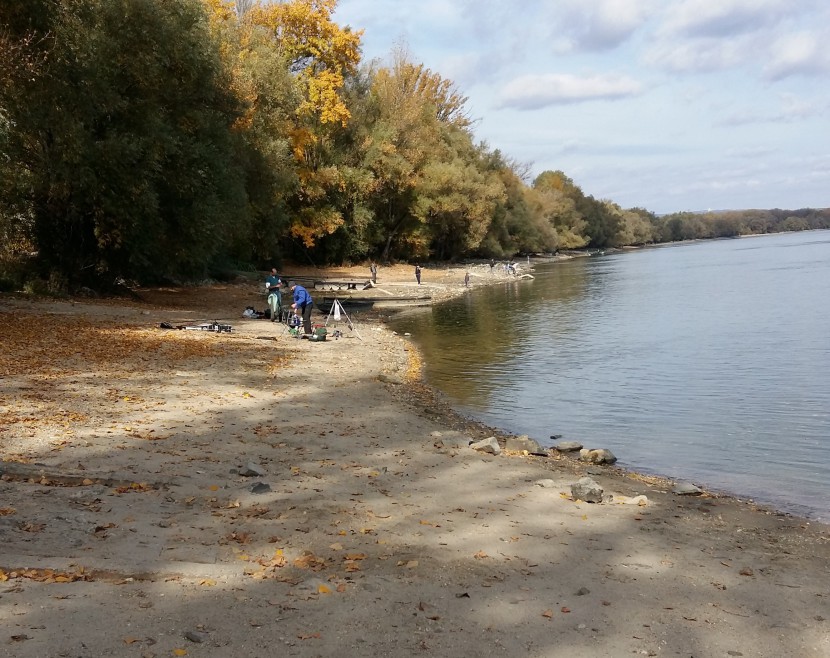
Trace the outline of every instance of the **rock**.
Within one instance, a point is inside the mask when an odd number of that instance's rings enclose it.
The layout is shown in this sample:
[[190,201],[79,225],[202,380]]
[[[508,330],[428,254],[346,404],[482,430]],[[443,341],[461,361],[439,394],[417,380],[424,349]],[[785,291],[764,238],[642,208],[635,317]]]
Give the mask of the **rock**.
[[551,488],[556,486],[555,481],[551,479],[540,479],[535,482],[536,485],[545,488]]
[[260,466],[252,462],[248,462],[245,467],[239,470],[239,475],[247,477],[262,477],[266,475],[266,471]]
[[672,491],[675,495],[699,495],[703,493],[703,490],[690,482],[682,481],[676,483]]
[[434,445],[439,448],[455,449],[468,447],[472,441],[470,437],[465,435],[460,432],[452,430],[454,431],[442,432],[433,432],[432,434],[436,439]]
[[495,455],[500,455],[501,449],[495,437],[489,437],[489,438],[470,444],[470,448],[482,452]]
[[571,485],[571,493],[574,500],[581,500],[590,503],[601,503],[604,489],[595,481],[587,477],[583,477],[578,482]]
[[541,447],[538,442],[526,435],[522,435],[518,436],[512,436],[507,438],[506,441],[505,449],[510,451],[521,452],[526,451],[529,453],[541,453],[542,451]]
[[638,495],[633,497],[629,497],[621,495],[612,495],[612,502],[618,504],[645,506],[649,504],[648,498],[644,495]]
[[262,494],[270,492],[271,488],[269,484],[261,482],[257,482],[252,485],[250,491],[254,494]]
[[610,450],[604,449],[583,449],[580,450],[580,460],[586,462],[597,464],[611,464],[616,463],[617,459]]
[[586,595],[590,593],[589,589],[585,587],[584,587],[579,588],[575,593],[575,595],[580,596]]
[[574,441],[560,441],[551,446],[556,450],[563,452],[571,452],[580,450],[584,447],[580,442]]
[[184,633],[184,637],[192,642],[197,643],[203,643],[209,639],[209,636],[205,633],[197,631],[188,631]]

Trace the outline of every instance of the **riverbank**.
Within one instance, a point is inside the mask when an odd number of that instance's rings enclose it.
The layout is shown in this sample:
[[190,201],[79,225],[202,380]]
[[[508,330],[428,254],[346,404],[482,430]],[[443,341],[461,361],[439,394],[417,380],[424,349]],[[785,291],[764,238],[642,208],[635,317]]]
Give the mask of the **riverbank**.
[[[459,417],[418,380],[418,351],[379,323],[380,312],[358,314],[352,329],[340,322],[322,344],[295,339],[280,324],[240,318],[246,305],[263,305],[258,282],[201,288],[140,290],[143,301],[37,301],[2,298],[0,439],[2,443],[0,599],[5,637],[0,637],[0,656],[229,656],[432,655],[577,656],[665,655],[828,656],[830,528],[716,496],[677,497],[663,481],[565,459],[478,453],[465,445],[495,433]],[[409,267],[379,270],[378,286],[398,294],[464,294],[463,269],[424,269],[420,291]],[[570,485],[587,474],[620,500],[645,494],[646,505],[573,501]],[[159,329],[215,320],[234,325],[232,334]],[[489,266],[471,270],[471,285],[486,285]]]

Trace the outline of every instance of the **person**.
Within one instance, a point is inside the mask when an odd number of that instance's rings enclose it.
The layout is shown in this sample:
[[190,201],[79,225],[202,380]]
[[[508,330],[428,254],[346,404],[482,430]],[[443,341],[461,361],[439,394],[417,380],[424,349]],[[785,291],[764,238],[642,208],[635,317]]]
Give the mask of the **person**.
[[466,273],[465,271],[464,284],[465,282],[465,287],[469,287],[470,281],[470,275],[468,270]]
[[266,279],[265,283],[267,294],[267,304],[270,310],[270,317],[272,322],[278,321],[281,310],[281,292],[282,282],[277,273],[276,268],[272,268],[271,273]]
[[416,280],[418,285],[421,285],[421,268],[419,264],[416,264],[415,269],[415,274]]
[[495,260],[491,258],[490,265],[490,271],[491,275],[494,274]]
[[370,266],[371,279],[372,283],[377,283],[377,270],[378,270],[377,266],[375,262],[372,262]]
[[307,337],[312,334],[311,316],[313,305],[313,299],[304,287],[291,280],[289,287],[293,294],[293,302],[291,307],[302,316],[303,322],[304,333]]

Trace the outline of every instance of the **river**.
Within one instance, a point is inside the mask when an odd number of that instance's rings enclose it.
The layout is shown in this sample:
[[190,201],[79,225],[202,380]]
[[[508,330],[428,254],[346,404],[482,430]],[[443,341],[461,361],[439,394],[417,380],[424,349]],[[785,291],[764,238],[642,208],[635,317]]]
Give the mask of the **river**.
[[526,434],[549,446],[553,435],[612,450],[625,468],[694,482],[702,486],[826,522],[830,520],[830,231],[803,232],[665,246],[534,266],[534,279],[472,289],[465,296],[420,312],[398,317],[392,324],[398,332],[410,332],[423,352],[426,380],[444,392],[460,413],[511,433]]

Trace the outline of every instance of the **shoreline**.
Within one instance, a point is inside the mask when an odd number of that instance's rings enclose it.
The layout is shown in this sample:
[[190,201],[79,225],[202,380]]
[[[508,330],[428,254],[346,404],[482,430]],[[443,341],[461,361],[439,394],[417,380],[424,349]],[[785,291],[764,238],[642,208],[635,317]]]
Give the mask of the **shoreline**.
[[[0,408],[3,468],[0,525],[6,549],[0,559],[0,617],[10,630],[0,653],[22,658],[58,655],[255,656],[281,651],[290,656],[530,655],[541,658],[652,655],[828,656],[830,527],[714,495],[675,497],[662,481],[617,469],[520,454],[492,456],[465,446],[494,432],[462,416],[436,391],[418,379],[419,355],[413,343],[387,330],[380,317],[356,322],[362,340],[342,326],[344,338],[317,343],[292,338],[279,324],[238,318],[245,305],[262,302],[254,285],[146,291],[145,302],[31,302],[0,297],[5,352],[0,358],[5,396]],[[234,334],[161,330],[159,322],[191,322],[207,316],[234,317]],[[588,474],[616,501],[592,504],[572,499],[570,486]],[[438,272],[424,272],[427,282],[441,283]],[[644,494],[645,504],[622,503]]]

